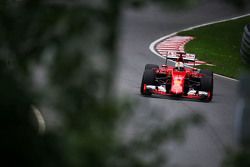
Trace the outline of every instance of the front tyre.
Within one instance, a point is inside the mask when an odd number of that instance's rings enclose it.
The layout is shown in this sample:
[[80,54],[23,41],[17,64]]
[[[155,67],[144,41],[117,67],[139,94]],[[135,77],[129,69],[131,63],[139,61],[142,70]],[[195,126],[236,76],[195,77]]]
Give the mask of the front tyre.
[[148,69],[144,70],[144,71],[142,79],[140,91],[142,95],[149,96],[153,94],[148,90],[146,90],[145,86],[148,85],[155,85],[155,81],[156,75],[153,69]]
[[200,73],[205,75],[206,76],[214,78],[213,77],[213,72],[205,69],[202,69],[201,68]]
[[208,96],[206,97],[207,98],[201,99],[207,102],[210,102],[212,100],[213,96],[213,77],[205,76],[202,78],[201,79],[201,91],[204,91],[208,93]]
[[201,91],[205,91],[208,92],[208,97],[204,98],[203,100],[207,102],[210,102],[212,100],[213,96],[213,72],[205,69],[200,70],[200,73],[205,75],[204,76],[204,77],[201,78]]

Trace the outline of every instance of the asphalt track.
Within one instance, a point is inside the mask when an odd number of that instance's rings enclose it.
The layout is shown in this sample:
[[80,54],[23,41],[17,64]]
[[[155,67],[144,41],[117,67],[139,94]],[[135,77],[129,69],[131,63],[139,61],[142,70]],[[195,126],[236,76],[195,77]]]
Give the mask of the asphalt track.
[[221,77],[215,76],[214,81],[214,97],[212,103],[206,103],[183,100],[175,100],[167,98],[145,98],[140,95],[139,90],[142,76],[145,64],[149,63],[158,64],[163,64],[164,60],[150,52],[148,48],[150,43],[163,36],[182,29],[212,21],[233,17],[247,13],[247,11],[237,11],[228,5],[214,1],[203,2],[198,8],[186,11],[170,11],[151,6],[138,10],[128,9],[124,10],[123,19],[121,22],[121,37],[119,43],[120,58],[119,65],[119,70],[117,73],[117,84],[118,94],[128,97],[137,103],[134,113],[125,129],[124,133],[128,138],[134,136],[139,132],[165,121],[170,121],[177,117],[182,117],[191,113],[196,112],[202,114],[207,121],[201,126],[189,128],[186,134],[186,141],[181,144],[172,142],[160,148],[167,153],[170,159],[169,164],[172,166],[195,167],[215,167],[219,166],[223,158],[225,151],[225,147],[235,147],[234,132],[234,119],[236,103],[238,98],[237,91],[237,81],[232,81]]

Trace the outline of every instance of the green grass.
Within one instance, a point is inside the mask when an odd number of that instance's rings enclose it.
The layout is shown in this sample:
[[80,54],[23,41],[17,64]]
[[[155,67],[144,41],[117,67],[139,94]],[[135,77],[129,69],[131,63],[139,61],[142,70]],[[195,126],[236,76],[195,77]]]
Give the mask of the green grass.
[[216,73],[224,75],[229,77],[238,78],[241,70],[244,65],[241,60],[239,51],[240,49],[241,40],[244,28],[246,24],[250,23],[250,16],[239,19],[215,24],[199,28],[193,29],[195,30],[185,31],[177,34],[184,36],[189,35],[195,37],[195,39],[189,42],[185,47],[185,51],[189,53],[194,53],[198,59],[216,65],[212,67],[204,65],[198,67],[204,70],[204,68],[209,69]]

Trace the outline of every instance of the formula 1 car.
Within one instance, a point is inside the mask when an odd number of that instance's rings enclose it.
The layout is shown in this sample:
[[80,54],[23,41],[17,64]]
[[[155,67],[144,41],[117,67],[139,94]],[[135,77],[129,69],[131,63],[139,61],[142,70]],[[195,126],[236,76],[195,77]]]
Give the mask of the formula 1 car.
[[[175,66],[168,66],[168,57],[166,57],[166,63],[160,67],[154,64],[146,64],[144,72],[142,79],[141,86],[140,90],[142,95],[146,96],[157,95],[170,96],[201,100],[207,102],[211,102],[213,95],[213,72],[206,70],[199,70],[193,67],[188,67],[184,66],[185,60],[184,55],[187,53],[181,52],[176,52],[176,62]],[[195,57],[193,60],[195,67]],[[191,62],[190,58],[188,61]]]

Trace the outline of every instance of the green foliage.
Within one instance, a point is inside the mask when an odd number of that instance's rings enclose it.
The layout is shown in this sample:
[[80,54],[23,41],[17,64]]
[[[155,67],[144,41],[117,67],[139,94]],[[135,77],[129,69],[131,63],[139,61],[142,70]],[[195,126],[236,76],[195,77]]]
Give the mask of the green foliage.
[[140,7],[150,4],[155,4],[159,5],[165,9],[167,7],[171,7],[173,9],[177,10],[181,8],[181,9],[189,7],[193,7],[201,0],[166,0],[168,1],[164,0],[128,0],[130,1],[126,1],[126,3],[135,7]]
[[244,9],[247,3],[247,0],[224,0],[224,1],[229,3],[233,5],[239,9]]
[[[142,7],[149,4],[157,4],[161,6],[165,9],[166,7],[172,9],[176,10],[189,8],[190,7],[194,7],[202,0],[126,0],[128,1],[123,1],[127,4],[137,8],[140,7]],[[240,10],[244,9],[248,2],[247,0],[222,0]]]
[[227,151],[227,155],[225,160],[223,161],[222,166],[225,167],[249,167],[250,165],[250,152],[249,148],[243,148],[241,149],[236,151],[230,150]]
[[[112,85],[110,73],[114,67],[115,61],[114,57],[115,51],[114,47],[116,23],[119,15],[118,11],[94,8],[87,6],[72,6],[49,4],[42,1],[36,1],[28,0],[17,2],[5,0],[0,7],[0,36],[1,45],[0,49],[1,77],[1,117],[3,139],[1,137],[1,150],[5,152],[6,160],[11,157],[10,166],[101,166],[109,155],[107,150],[112,146],[114,124],[118,114],[118,105],[112,105],[116,102],[109,95],[110,90],[108,85]],[[40,136],[37,132],[37,121],[31,109],[31,104],[48,111],[48,115],[55,114],[59,123],[58,127],[52,123],[52,127],[48,127],[46,134]],[[103,65],[99,60],[104,60],[113,67]],[[109,8],[114,7],[112,1],[108,1]]]

